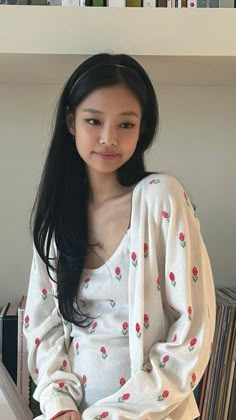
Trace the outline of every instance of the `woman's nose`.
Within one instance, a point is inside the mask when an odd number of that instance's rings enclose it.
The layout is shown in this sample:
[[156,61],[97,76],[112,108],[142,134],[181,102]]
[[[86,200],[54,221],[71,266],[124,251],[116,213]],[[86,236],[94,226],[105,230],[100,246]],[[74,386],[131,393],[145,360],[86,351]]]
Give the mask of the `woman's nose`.
[[113,145],[111,146],[117,145],[118,141],[116,129],[110,126],[104,126],[103,129],[100,134],[100,138],[99,140],[100,144],[104,144],[108,146]]

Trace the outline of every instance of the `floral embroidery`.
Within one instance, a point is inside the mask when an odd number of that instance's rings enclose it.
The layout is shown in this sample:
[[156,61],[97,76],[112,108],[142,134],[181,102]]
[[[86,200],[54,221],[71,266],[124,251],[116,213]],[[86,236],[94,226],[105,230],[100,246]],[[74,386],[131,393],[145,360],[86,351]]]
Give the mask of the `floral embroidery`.
[[166,366],[166,364],[169,360],[169,356],[167,355],[165,355],[160,363],[160,368],[162,368]]
[[188,317],[191,322],[192,319],[191,317],[192,313],[192,308],[190,305],[188,308]]
[[90,279],[89,277],[85,279],[84,282],[83,287],[87,289],[89,285]]
[[40,344],[40,339],[39,338],[35,338],[35,344],[38,345]]
[[125,378],[123,377],[121,377],[119,383],[120,381],[120,387],[124,386],[126,382]]
[[120,273],[121,273],[120,267],[116,267],[115,271],[117,280],[119,280],[120,281],[122,277]]
[[67,366],[67,361],[65,360],[64,359],[60,368],[61,371],[64,371]]
[[93,323],[90,328],[89,330],[89,334],[90,334],[94,333],[97,327],[97,322],[93,322]]
[[170,272],[169,275],[169,277],[171,281],[172,286],[175,287],[176,283],[175,278],[175,276],[173,272]]
[[86,375],[83,375],[82,379],[81,380],[83,388],[85,389],[87,384],[87,379]]
[[35,373],[38,377],[39,372],[39,369],[37,368],[35,368]]
[[157,288],[159,292],[160,290],[160,278],[158,277],[156,281],[157,285]]
[[114,308],[116,304],[116,302],[112,299],[108,299],[108,301],[109,301],[112,308]]
[[198,270],[196,266],[194,266],[192,270],[192,280],[196,283],[198,279]]
[[192,373],[191,380],[191,388],[194,388],[196,380],[196,374],[194,373]]
[[180,245],[184,248],[186,246],[185,237],[183,233],[181,232],[179,235]]
[[47,296],[47,290],[48,289],[44,288],[42,290],[42,299],[45,300],[46,300]]
[[157,401],[162,401],[169,396],[169,391],[167,390],[165,390],[161,393],[163,394],[160,394],[157,398],[156,397]]
[[121,398],[120,396],[117,401],[118,402],[123,402],[129,399],[130,398],[130,394],[128,392],[127,394],[123,394]]
[[126,322],[125,321],[122,325],[122,333],[124,336],[128,334],[128,323]]
[[86,301],[84,300],[80,300],[82,299],[78,300],[81,304],[82,306],[83,307],[87,305]]
[[195,350],[194,349],[194,347],[197,342],[197,338],[193,338],[193,340],[192,338],[189,344],[189,348],[188,346],[189,351]]
[[63,381],[61,382],[59,382],[58,386],[58,390],[61,391],[62,391],[65,386],[65,382]]
[[184,193],[184,197],[187,205],[190,206],[189,200],[187,195],[185,191]]
[[94,417],[94,420],[100,420],[108,417],[109,416],[109,412],[105,412],[101,413],[101,414]]
[[156,184],[160,183],[160,181],[157,177],[156,179],[152,179],[149,183],[149,184],[153,185],[151,184]]
[[148,329],[150,324],[149,323],[149,316],[146,314],[144,314],[144,326],[147,330]]
[[169,223],[169,213],[165,211],[162,211],[162,215]]
[[79,354],[79,343],[77,342],[75,346],[75,352],[78,357]]
[[107,357],[107,352],[105,348],[106,347],[101,347],[100,352],[101,350],[103,360],[105,360]]
[[140,330],[141,328],[139,324],[140,323],[136,323],[136,334],[139,339],[141,338],[141,334]]
[[149,366],[145,366],[147,367],[143,366],[141,369],[141,370],[149,374],[150,373],[152,372],[152,367],[150,363]]
[[172,341],[175,342],[177,341],[177,334],[175,334]]
[[63,318],[63,323],[65,326],[68,325],[68,321],[64,319]]
[[24,319],[24,327],[25,329],[28,328],[30,320],[30,319],[28,315],[26,315]]
[[148,254],[148,244],[146,243],[144,243],[144,257],[147,258]]
[[131,257],[133,266],[136,267],[137,265],[137,256],[135,252],[132,252]]

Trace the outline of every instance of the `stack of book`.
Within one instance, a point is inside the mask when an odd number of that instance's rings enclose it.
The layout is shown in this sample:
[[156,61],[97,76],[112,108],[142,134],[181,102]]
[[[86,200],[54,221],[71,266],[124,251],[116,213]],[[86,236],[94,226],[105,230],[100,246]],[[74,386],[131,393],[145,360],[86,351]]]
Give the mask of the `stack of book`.
[[211,358],[200,385],[199,384],[198,400],[200,415],[199,419],[204,420],[236,420],[236,371],[235,367],[236,355],[236,289],[228,288],[218,288],[216,292],[217,311],[216,316],[216,326]]
[[[195,395],[199,407],[200,415],[199,419],[204,420],[236,420],[236,371],[235,367],[236,357],[236,289],[230,288],[217,288],[216,293],[217,310],[216,317],[216,326],[214,339],[210,361],[201,381],[195,391]],[[35,385],[30,377],[27,365],[27,354],[26,341],[23,332],[26,299],[23,297],[17,305],[7,303],[0,313],[0,359],[2,359],[2,364],[0,364],[0,408],[3,407],[7,410],[7,401],[12,399],[13,403],[8,409],[16,412],[17,403],[22,408],[18,410],[18,418],[14,413],[7,416],[7,411],[3,420],[31,420],[32,416],[40,415],[39,403],[33,399],[33,393],[35,389]],[[28,406],[31,411],[26,411]],[[23,410],[24,417],[21,410]]]

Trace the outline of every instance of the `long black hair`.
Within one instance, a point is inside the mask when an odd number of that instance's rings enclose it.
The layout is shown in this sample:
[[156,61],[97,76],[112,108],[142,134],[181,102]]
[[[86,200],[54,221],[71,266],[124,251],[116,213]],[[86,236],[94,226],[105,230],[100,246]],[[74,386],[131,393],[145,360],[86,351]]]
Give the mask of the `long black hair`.
[[[138,100],[141,106],[142,113],[138,143],[133,155],[117,172],[118,182],[124,186],[132,186],[149,174],[145,171],[144,160],[144,153],[150,146],[154,140],[158,125],[158,104],[153,86],[147,74],[141,65],[133,58],[124,54],[112,54],[102,53],[90,57],[77,68],[66,83],[61,94],[56,111],[55,125],[44,168],[31,216],[31,226],[35,247],[46,266],[49,275],[52,279],[51,270],[56,273],[57,289],[57,297],[59,301],[59,309],[64,319],[79,326],[88,325],[89,316],[83,313],[78,303],[78,289],[88,247],[88,232],[86,206],[88,195],[88,182],[84,162],[79,155],[72,137],[67,128],[66,116],[68,111],[74,115],[77,107],[90,93],[99,88],[123,84],[128,87]],[[50,260],[50,248],[54,237],[58,253],[56,261]]]

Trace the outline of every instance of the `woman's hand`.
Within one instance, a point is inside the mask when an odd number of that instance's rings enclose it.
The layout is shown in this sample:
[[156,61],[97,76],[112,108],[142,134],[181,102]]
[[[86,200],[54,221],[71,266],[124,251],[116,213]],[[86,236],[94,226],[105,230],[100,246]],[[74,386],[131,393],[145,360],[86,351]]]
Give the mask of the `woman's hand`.
[[68,412],[61,415],[55,418],[55,420],[80,420],[82,419],[80,414],[79,412],[71,411],[72,412]]

